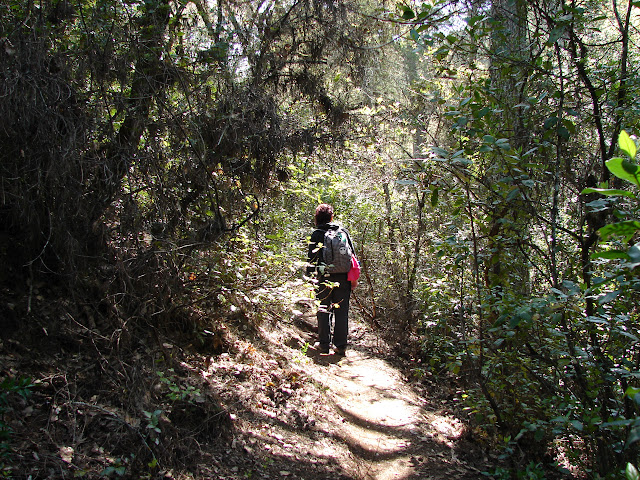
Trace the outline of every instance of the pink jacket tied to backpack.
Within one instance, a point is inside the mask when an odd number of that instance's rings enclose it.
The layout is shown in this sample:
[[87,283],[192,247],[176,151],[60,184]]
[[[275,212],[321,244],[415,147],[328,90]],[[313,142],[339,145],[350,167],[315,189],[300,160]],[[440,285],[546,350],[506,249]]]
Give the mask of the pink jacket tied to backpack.
[[351,268],[348,273],[347,280],[351,282],[356,281],[359,279],[361,271],[359,262],[356,257],[354,253],[351,258]]

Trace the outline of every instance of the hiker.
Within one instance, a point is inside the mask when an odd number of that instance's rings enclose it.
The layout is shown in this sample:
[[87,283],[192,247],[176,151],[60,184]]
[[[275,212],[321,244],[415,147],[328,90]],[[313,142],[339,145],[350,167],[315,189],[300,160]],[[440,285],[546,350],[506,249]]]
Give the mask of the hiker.
[[[338,355],[346,355],[348,332],[348,316],[350,293],[357,283],[357,279],[352,282],[348,280],[348,274],[351,264],[351,255],[355,252],[350,236],[344,228],[333,222],[333,206],[326,204],[320,204],[315,210],[315,221],[316,229],[311,235],[308,247],[307,266],[307,274],[312,275],[316,282],[316,298],[321,302],[317,314],[319,350],[321,354],[328,354],[333,340],[334,353]],[[331,334],[331,315],[334,319],[333,332],[333,338]],[[348,255],[348,260],[340,259],[340,253]],[[345,261],[349,261],[349,266],[344,266]],[[332,257],[332,252],[336,252]]]

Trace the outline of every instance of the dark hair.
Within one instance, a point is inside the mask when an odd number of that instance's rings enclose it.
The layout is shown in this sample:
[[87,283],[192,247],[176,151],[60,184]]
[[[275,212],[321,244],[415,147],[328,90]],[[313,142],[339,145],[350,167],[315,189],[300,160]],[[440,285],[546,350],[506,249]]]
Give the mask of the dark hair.
[[328,223],[332,220],[333,216],[333,207],[328,204],[321,204],[316,208],[315,215],[315,222],[317,226],[322,225]]

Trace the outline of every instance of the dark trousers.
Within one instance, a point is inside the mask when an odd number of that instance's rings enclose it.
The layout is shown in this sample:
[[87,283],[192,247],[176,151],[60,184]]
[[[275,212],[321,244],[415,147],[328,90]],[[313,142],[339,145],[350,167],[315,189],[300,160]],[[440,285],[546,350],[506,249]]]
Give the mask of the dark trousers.
[[[327,277],[323,277],[320,281],[316,294],[317,299],[321,302],[317,315],[318,323],[318,334],[320,346],[327,349],[332,342],[337,347],[346,347],[348,334],[348,320],[349,302],[351,291],[351,284],[347,279],[347,274],[334,274]],[[331,334],[331,319],[332,315],[334,320],[333,337]]]

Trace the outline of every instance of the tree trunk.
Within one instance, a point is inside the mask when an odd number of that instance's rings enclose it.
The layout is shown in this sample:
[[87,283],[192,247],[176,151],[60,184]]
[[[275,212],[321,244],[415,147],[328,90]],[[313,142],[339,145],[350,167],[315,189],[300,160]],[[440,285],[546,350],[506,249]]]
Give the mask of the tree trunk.
[[[492,4],[492,16],[497,26],[492,38],[492,53],[490,71],[491,90],[496,104],[502,112],[501,133],[503,137],[509,138],[512,148],[525,150],[529,142],[529,133],[526,127],[522,109],[514,108],[522,101],[528,70],[523,68],[528,52],[526,45],[527,25],[527,0],[494,0]],[[512,199],[503,199],[490,215],[488,229],[488,248],[490,252],[487,274],[487,287],[493,289],[499,299],[509,290],[519,294],[526,294],[530,291],[528,263],[517,242],[506,243],[504,239],[511,240],[526,237],[529,223],[523,203],[519,195]],[[510,175],[509,167],[500,154],[496,152],[492,169],[487,178],[488,185],[498,184],[499,179]]]
[[104,160],[103,174],[95,178],[91,186],[88,206],[91,224],[97,221],[119,192],[122,181],[129,171],[136,157],[139,144],[148,124],[149,114],[154,101],[171,82],[170,75],[166,72],[162,57],[166,50],[165,39],[166,30],[171,17],[170,0],[157,0],[154,4],[147,5],[144,17],[139,21],[142,25],[139,47],[140,52],[134,69],[134,76],[127,102],[127,114],[111,144],[101,153]]

